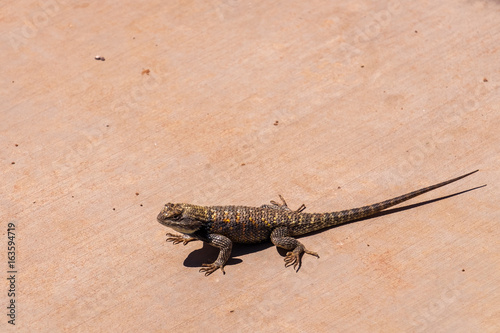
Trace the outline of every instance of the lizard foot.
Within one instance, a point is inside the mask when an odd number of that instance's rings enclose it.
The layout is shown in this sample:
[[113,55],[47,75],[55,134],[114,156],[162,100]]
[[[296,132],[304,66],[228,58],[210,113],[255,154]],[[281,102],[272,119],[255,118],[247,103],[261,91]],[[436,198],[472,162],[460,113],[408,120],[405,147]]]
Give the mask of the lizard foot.
[[183,243],[183,245],[185,245],[192,241],[196,240],[196,239],[186,235],[177,235],[169,233],[167,233],[166,236],[168,236],[166,241],[169,242],[169,241],[173,242],[174,245],[181,243]]
[[[272,206],[266,205],[262,205],[266,207],[271,207],[286,210],[291,211],[291,210],[288,206],[284,198],[280,195],[279,196],[279,197],[282,203],[279,203],[273,200],[272,200],[269,202],[273,205]],[[295,212],[299,213],[306,209],[306,207],[303,203],[298,209],[293,212]]]
[[298,271],[300,269],[301,265],[301,259],[303,254],[306,253],[314,256],[318,258],[319,258],[319,255],[315,252],[307,250],[304,249],[302,252],[300,248],[298,251],[295,250],[287,253],[285,258],[284,259],[285,263],[285,267],[289,267],[293,265],[294,270]]
[[208,276],[220,268],[224,275],[225,273],[223,266],[220,265],[216,263],[211,263],[213,264],[202,264],[203,268],[200,269],[199,272],[202,272],[206,275],[204,276]]

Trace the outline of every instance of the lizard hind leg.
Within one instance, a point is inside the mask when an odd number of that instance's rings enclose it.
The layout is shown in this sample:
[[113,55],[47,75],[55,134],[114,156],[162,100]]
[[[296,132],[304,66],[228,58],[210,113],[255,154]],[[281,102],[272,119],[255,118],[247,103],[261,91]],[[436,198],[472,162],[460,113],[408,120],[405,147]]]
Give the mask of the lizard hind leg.
[[[262,205],[261,207],[268,208],[280,209],[284,210],[291,211],[291,210],[288,206],[284,198],[280,195],[279,196],[279,197],[282,203],[279,203],[273,200],[270,201],[271,205],[267,204]],[[306,207],[303,203],[298,209],[293,212],[295,212],[299,213],[306,209]]]
[[285,267],[293,266],[296,271],[300,270],[302,257],[304,253],[312,255],[319,258],[319,255],[315,252],[307,250],[304,245],[294,238],[290,236],[289,230],[285,227],[281,227],[273,230],[271,234],[271,240],[274,245],[278,247],[286,249],[292,251],[287,252],[286,256],[284,259],[285,263]]

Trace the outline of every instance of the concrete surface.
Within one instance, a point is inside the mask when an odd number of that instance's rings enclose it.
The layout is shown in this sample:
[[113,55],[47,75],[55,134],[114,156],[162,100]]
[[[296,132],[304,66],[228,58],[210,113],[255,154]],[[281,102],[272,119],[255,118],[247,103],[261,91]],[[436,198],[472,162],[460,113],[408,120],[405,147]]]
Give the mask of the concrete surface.
[[[115,331],[327,332],[500,332],[499,176],[500,148],[500,1],[492,1],[195,1],[93,2],[46,0],[12,2],[1,4],[1,138],[2,188],[0,200],[2,230],[0,254],[3,269],[1,330],[68,332]],[[167,229],[156,222],[156,216],[165,202],[260,205],[282,194],[293,208],[305,203],[309,212],[338,210],[370,204],[477,169],[477,174],[401,205],[408,208],[301,238],[309,249],[320,252],[320,259],[306,257],[299,273],[283,267],[283,255],[270,245],[236,246],[226,270],[206,278],[197,271],[202,263],[216,259],[217,251],[199,242],[184,247],[165,243]],[[15,328],[8,323],[8,223],[15,225]],[[411,206],[485,185],[481,188],[419,206]]]

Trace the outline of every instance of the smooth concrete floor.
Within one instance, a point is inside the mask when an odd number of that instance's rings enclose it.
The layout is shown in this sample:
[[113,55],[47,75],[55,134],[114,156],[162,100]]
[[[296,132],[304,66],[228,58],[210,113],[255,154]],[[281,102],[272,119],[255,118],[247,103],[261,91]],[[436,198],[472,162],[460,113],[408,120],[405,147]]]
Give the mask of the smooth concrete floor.
[[[416,332],[500,332],[500,187],[500,1],[231,1],[44,1],[3,2],[1,6],[0,98],[1,226],[0,257],[4,277],[0,289],[3,313],[0,330],[27,332]],[[321,257],[304,256],[300,272],[284,268],[283,253],[270,244],[236,245],[224,275],[219,271],[206,278],[198,272],[202,263],[215,261],[217,250],[199,242],[174,246],[164,240],[169,229],[156,222],[157,214],[166,202],[185,202],[203,205],[261,205],[283,195],[293,209],[305,203],[309,212],[335,211],[374,203],[475,170],[480,172],[403,204],[384,215],[301,237],[301,242]],[[15,270],[15,326],[8,323],[8,270]],[[14,226],[15,260],[8,269],[8,225]]]

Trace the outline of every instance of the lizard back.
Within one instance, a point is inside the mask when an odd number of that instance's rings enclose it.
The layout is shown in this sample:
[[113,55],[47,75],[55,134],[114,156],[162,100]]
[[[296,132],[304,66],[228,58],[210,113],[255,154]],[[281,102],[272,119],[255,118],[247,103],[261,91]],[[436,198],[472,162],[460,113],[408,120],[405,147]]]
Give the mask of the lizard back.
[[228,236],[232,241],[242,243],[256,243],[268,240],[272,231],[280,227],[286,227],[290,232],[291,236],[301,235],[369,216],[425,193],[446,185],[468,176],[478,171],[477,170],[456,178],[427,187],[378,203],[357,208],[327,213],[305,213],[282,209],[265,207],[231,206],[194,206],[203,211],[196,214],[198,218],[202,217],[206,223],[205,227],[207,232]]

